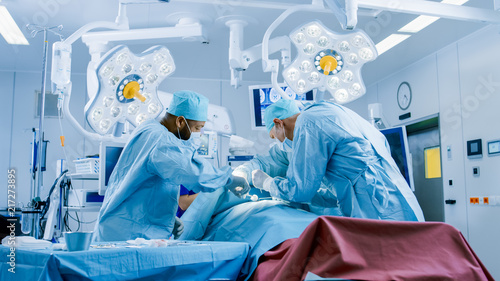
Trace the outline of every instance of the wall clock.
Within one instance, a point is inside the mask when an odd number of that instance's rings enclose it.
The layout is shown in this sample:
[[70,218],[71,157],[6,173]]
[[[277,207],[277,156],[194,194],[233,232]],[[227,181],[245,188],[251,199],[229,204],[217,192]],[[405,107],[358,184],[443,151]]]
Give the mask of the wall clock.
[[408,109],[411,103],[412,99],[412,93],[410,85],[408,82],[402,82],[399,86],[397,92],[397,100],[399,107],[403,110],[404,110]]

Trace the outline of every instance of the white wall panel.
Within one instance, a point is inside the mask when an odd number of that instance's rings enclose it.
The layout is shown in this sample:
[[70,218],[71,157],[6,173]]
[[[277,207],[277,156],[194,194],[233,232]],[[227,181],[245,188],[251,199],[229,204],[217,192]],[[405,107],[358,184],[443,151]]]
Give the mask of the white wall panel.
[[[393,126],[401,123],[397,117],[404,113],[397,105],[396,94],[398,84],[405,80],[411,84],[413,92],[413,100],[409,110],[413,118],[403,121],[407,124],[439,112],[440,119],[443,183],[445,199],[456,199],[458,204],[445,206],[445,221],[463,232],[475,252],[496,279],[500,278],[500,269],[497,264],[500,257],[500,225],[498,221],[500,214],[500,206],[470,205],[469,196],[487,196],[500,195],[500,157],[488,157],[486,150],[487,141],[500,138],[500,77],[499,60],[500,36],[496,27],[490,27],[479,31],[441,50],[394,74],[378,83],[378,99],[383,105],[386,116]],[[465,141],[478,138],[483,139],[483,159],[467,159]],[[473,176],[472,167],[480,167],[480,176]],[[448,156],[448,145],[451,149],[451,157]],[[449,187],[449,179],[453,180],[453,186]]]
[[[38,128],[39,124],[39,119],[35,117],[35,91],[41,88],[41,73],[17,72],[11,84],[15,83],[15,90],[10,89],[10,95],[14,97],[14,102],[11,113],[5,120],[7,124],[12,124],[12,134],[8,133],[9,137],[12,136],[12,143],[7,146],[11,157],[10,166],[17,169],[18,176],[17,181],[18,191],[16,201],[25,203],[29,202],[31,184],[30,179],[30,170],[32,139],[32,128]],[[44,188],[41,192],[42,197],[46,196],[49,188],[53,183],[56,174],[56,163],[57,159],[65,158],[61,147],[59,138],[61,134],[58,119],[52,118],[46,118],[44,123],[45,139],[49,141],[47,153],[47,170],[44,174]],[[85,141],[69,124],[63,116],[62,125],[66,139],[66,152],[70,161],[85,156]],[[73,88],[74,96],[72,100],[71,108],[77,119],[83,121],[83,109],[85,98],[85,84],[82,75],[76,75],[73,81]],[[9,165],[8,161],[8,157],[2,160],[2,165]],[[74,182],[75,186],[83,183],[78,182]]]
[[[461,107],[464,141],[481,138],[483,142],[483,159],[465,159],[465,173],[467,192],[467,197],[474,196],[483,196],[500,195],[500,157],[488,157],[487,152],[487,141],[500,138],[500,113],[499,109],[500,103],[500,75],[499,62],[500,36],[496,27],[492,27],[479,32],[458,43],[458,54],[460,69]],[[500,260],[500,225],[499,221],[500,215],[500,206],[484,206],[470,205],[468,209],[469,241],[475,251],[496,279],[500,278],[500,269],[498,261]],[[474,176],[471,169],[476,166],[480,168],[480,176]]]
[[[462,125],[460,113],[453,110],[458,106],[459,108],[461,104],[460,93],[460,86],[458,62],[457,45],[454,44],[438,52],[437,57],[438,78],[439,82],[440,118],[441,149],[442,161],[443,194],[445,200],[449,199],[456,200],[456,204],[450,205],[445,204],[445,222],[451,224],[462,232],[468,238],[467,217],[468,200],[466,200],[466,191],[464,169],[464,145],[462,131]],[[449,186],[449,180],[453,182]]]
[[[379,83],[378,88],[378,101],[383,104],[384,114],[391,126],[396,126],[403,123],[407,123],[435,114],[439,112],[437,77],[436,62],[435,55],[431,55],[404,69]],[[404,111],[399,108],[397,101],[397,91],[400,83],[405,81],[410,84],[412,91],[412,100],[409,108]],[[399,116],[407,112],[411,112],[411,118],[400,121]]]

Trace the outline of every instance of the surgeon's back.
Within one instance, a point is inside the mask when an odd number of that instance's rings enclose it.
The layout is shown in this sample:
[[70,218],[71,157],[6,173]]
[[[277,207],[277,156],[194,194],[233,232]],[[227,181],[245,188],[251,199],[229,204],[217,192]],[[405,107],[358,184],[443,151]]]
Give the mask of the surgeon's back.
[[354,217],[390,220],[413,221],[424,221],[423,215],[416,198],[398,168],[390,153],[390,149],[385,136],[363,118],[351,110],[342,106],[327,102],[320,102],[304,110],[297,120],[296,127],[311,128],[318,128],[328,135],[328,146],[331,151],[325,173],[323,183],[336,192],[342,212],[345,216]]

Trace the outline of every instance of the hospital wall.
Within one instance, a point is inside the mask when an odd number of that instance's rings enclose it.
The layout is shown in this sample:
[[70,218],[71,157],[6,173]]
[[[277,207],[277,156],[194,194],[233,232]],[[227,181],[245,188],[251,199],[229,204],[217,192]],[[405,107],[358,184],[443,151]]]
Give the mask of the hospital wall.
[[[382,103],[385,117],[392,126],[410,124],[439,115],[443,187],[444,199],[455,199],[457,204],[445,205],[445,221],[460,230],[467,239],[478,256],[496,279],[500,279],[500,268],[498,264],[500,257],[500,224],[498,219],[500,215],[500,206],[469,204],[469,197],[484,196],[500,196],[500,156],[487,156],[487,141],[500,139],[500,70],[498,66],[500,61],[500,36],[498,28],[486,27],[430,55],[376,83],[369,86],[365,101],[356,101],[350,106],[361,109],[369,103],[376,102]],[[405,80],[412,86],[413,98],[410,108],[403,112],[397,104],[396,94],[399,84]],[[483,157],[478,159],[468,159],[466,151],[466,141],[482,138]],[[411,111],[411,118],[401,121],[398,116]],[[473,167],[480,167],[480,176],[474,176],[472,171]],[[450,187],[449,180],[454,181]]]
[[[0,167],[2,171],[0,190],[0,194],[7,194],[7,170],[15,169],[16,179],[16,196],[15,200],[18,206],[25,205],[30,201],[30,193],[32,182],[30,175],[32,151],[33,128],[39,128],[39,118],[35,116],[35,92],[40,91],[42,78],[40,72],[6,71],[0,71],[0,83],[4,85],[2,93],[3,100],[0,104],[0,111],[2,136],[0,146]],[[44,124],[45,140],[49,141],[47,149],[46,170],[43,174],[43,188],[40,192],[41,198],[45,199],[56,177],[56,163],[58,159],[65,159],[65,152],[70,161],[97,153],[98,145],[83,138],[79,134],[67,121],[64,116],[61,123],[65,138],[65,151],[63,151],[60,140],[61,132],[58,118],[45,118]],[[84,75],[74,74],[72,78],[73,86],[73,94],[70,108],[76,119],[83,123],[83,107],[86,101],[86,79]],[[89,181],[85,182],[74,180],[73,184],[75,188],[97,188],[97,181],[93,182]],[[8,205],[7,196],[0,196],[0,209],[5,209]],[[83,215],[82,221],[93,220],[95,215]]]

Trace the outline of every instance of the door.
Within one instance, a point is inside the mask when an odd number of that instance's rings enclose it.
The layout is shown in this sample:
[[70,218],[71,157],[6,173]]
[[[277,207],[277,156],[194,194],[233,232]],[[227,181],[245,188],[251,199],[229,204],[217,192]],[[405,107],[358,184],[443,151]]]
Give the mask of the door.
[[[444,207],[443,184],[441,173],[441,159],[439,151],[440,143],[439,127],[435,126],[422,129],[417,126],[407,126],[408,142],[412,158],[415,192],[416,197],[423,211],[424,215],[426,221],[435,221],[444,222]],[[418,128],[412,131],[411,127]]]

